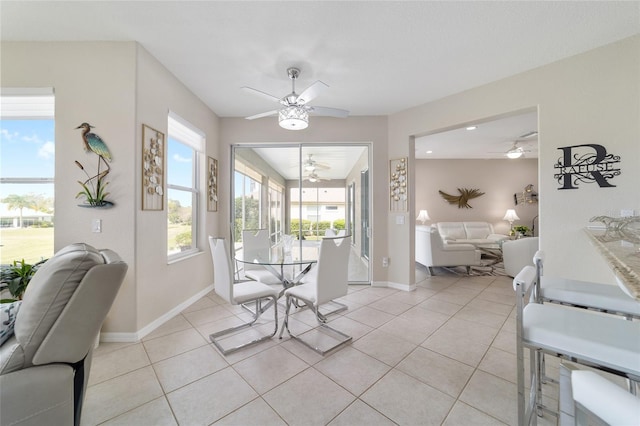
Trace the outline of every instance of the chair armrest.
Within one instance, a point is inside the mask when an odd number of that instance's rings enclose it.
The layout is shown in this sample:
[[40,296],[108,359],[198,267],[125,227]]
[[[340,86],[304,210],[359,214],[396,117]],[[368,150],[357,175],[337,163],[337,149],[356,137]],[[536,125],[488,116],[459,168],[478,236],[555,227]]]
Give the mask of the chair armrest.
[[490,234],[487,236],[487,240],[488,239],[496,241],[500,241],[509,240],[509,236],[502,234]]
[[74,389],[73,382],[74,372],[73,368],[65,364],[50,364],[50,365],[30,367],[0,376],[0,424],[15,425],[74,425],[74,404],[73,395]]
[[472,251],[477,249],[474,245],[465,243],[459,243],[457,244],[444,244],[442,250],[447,252],[452,251]]

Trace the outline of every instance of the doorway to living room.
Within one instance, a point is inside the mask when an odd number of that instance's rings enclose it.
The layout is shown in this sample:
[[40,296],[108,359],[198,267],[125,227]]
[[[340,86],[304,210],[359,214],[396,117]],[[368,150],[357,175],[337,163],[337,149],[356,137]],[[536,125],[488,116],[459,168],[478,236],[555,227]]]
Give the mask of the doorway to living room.
[[[459,125],[415,137],[414,165],[415,175],[415,200],[416,218],[422,210],[428,211],[426,221],[416,220],[417,227],[434,225],[443,222],[480,222],[488,224],[494,233],[509,236],[519,229],[526,237],[538,235],[538,115],[536,107]],[[510,216],[507,211],[513,212],[514,216]],[[416,251],[418,245],[416,232]]]

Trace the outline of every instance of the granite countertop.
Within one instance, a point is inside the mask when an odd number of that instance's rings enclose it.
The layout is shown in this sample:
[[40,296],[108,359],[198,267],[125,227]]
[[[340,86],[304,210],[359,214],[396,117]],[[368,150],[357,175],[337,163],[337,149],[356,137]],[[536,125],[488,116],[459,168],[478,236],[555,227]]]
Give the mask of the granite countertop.
[[615,275],[619,285],[631,296],[640,302],[640,241],[631,240],[625,235],[619,232],[608,230],[604,227],[588,227],[584,230],[596,248],[608,263]]

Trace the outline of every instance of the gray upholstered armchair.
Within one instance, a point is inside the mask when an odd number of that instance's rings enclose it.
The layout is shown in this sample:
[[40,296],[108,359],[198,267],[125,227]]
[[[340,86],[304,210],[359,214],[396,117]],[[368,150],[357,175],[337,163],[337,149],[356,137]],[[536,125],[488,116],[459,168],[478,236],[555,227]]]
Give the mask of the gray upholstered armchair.
[[86,244],[79,243],[66,246],[40,267],[28,286],[15,321],[15,334],[0,346],[0,425],[64,425],[79,424],[82,404],[91,362],[92,349],[104,320],[110,309],[127,271],[127,265],[112,250],[98,250]]

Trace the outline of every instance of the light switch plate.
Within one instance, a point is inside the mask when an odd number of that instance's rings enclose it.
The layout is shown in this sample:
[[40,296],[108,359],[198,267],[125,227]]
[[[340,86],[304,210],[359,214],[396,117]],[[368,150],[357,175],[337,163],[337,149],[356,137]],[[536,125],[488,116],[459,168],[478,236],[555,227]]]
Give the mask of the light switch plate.
[[102,231],[102,223],[101,219],[93,219],[92,222],[92,232],[97,233],[101,233]]
[[396,224],[399,225],[403,225],[405,223],[404,216],[402,215],[397,215],[396,218]]

